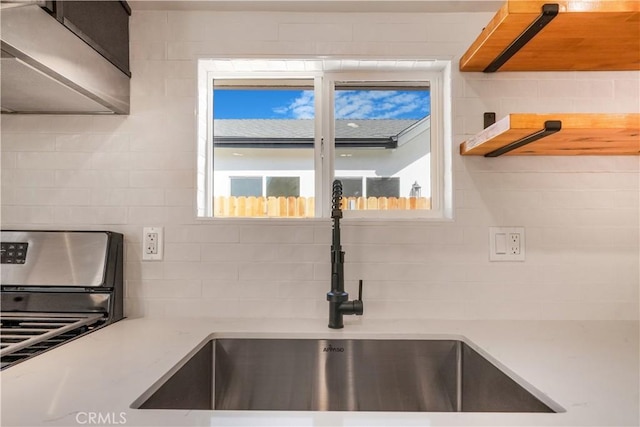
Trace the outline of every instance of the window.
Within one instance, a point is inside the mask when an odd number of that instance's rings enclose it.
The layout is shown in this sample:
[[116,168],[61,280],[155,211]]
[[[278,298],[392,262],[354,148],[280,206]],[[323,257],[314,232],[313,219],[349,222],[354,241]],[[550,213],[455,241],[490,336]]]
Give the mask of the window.
[[230,177],[230,195],[236,197],[240,197],[244,196],[247,197],[251,196],[258,197],[262,196],[262,177]]
[[[213,201],[214,215],[237,217],[251,216],[266,217],[313,217],[315,213],[309,201],[314,199],[315,172],[314,167],[314,106],[303,101],[308,98],[313,99],[314,83],[312,79],[271,79],[267,81],[226,79],[215,79],[213,83]],[[242,173],[259,174],[259,178],[238,178],[233,176]],[[301,101],[299,106],[292,106],[293,111],[286,111],[287,104],[296,99]]]
[[266,189],[267,197],[300,197],[300,177],[267,177],[266,184]]
[[355,178],[353,177],[335,177],[342,182],[343,188],[343,196],[346,197],[355,197],[355,198],[364,196],[362,183],[363,179],[362,177]]
[[[395,210],[430,209],[430,161],[431,141],[430,114],[431,106],[429,81],[356,80],[355,76],[348,80],[342,75],[337,75],[338,80],[333,82],[334,90],[335,166],[336,174],[357,174],[366,176],[365,192],[355,198],[362,197],[367,199],[366,203],[347,203],[345,208],[351,210]],[[412,184],[419,181],[423,183],[427,191],[419,196],[411,192]],[[387,203],[389,198],[401,200]],[[411,199],[420,200],[412,204]]]
[[335,176],[343,182],[345,217],[382,218],[447,218],[451,212],[451,181],[450,124],[447,118],[450,63],[445,61],[251,60],[199,60],[198,167],[198,214],[202,217],[329,217],[331,184]]
[[384,197],[400,197],[400,179],[392,177],[375,177],[373,178],[367,178],[366,183],[367,193],[367,197],[377,197],[375,198]]

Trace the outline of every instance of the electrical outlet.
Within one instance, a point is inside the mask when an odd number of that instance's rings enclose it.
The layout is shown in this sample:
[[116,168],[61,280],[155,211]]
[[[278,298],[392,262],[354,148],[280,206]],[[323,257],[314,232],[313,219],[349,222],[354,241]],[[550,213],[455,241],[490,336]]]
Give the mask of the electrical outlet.
[[519,255],[521,251],[520,234],[521,233],[509,233],[509,254],[512,255]]
[[142,260],[162,260],[163,256],[163,227],[143,227],[142,252]]
[[525,261],[525,234],[524,227],[489,227],[489,261]]

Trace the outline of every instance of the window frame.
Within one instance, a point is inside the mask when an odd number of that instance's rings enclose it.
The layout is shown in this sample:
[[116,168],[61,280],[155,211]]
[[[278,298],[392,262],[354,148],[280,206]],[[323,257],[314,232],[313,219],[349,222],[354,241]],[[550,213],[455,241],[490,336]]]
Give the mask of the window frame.
[[[445,164],[444,152],[447,145],[444,130],[445,126],[441,123],[446,117],[444,110],[444,77],[442,72],[415,71],[392,71],[350,72],[338,71],[324,73],[328,89],[326,95],[328,101],[323,104],[324,113],[328,118],[326,126],[323,130],[328,137],[328,151],[327,156],[329,160],[331,177],[333,177],[335,156],[335,119],[334,110],[336,86],[347,80],[349,83],[366,85],[367,82],[384,82],[412,85],[419,85],[428,82],[428,86],[431,93],[430,100],[430,122],[431,144],[430,168],[431,190],[431,209],[423,210],[348,210],[343,212],[344,218],[375,219],[447,219],[443,171]],[[327,191],[332,187],[327,183]]]
[[[392,82],[420,84],[428,82],[431,94],[430,117],[431,147],[430,155],[431,209],[421,210],[395,210],[391,211],[377,210],[348,210],[344,212],[345,219],[354,218],[372,220],[450,220],[453,214],[451,101],[451,61],[437,61],[440,65],[432,70],[408,71],[390,69],[356,72],[345,70],[332,71],[320,70],[309,71],[213,70],[210,63],[216,59],[200,59],[198,63],[198,135],[196,191],[196,214],[199,219],[228,220],[248,219],[244,218],[217,217],[213,216],[213,93],[215,80],[258,81],[264,82],[305,79],[314,81],[315,107],[314,139],[315,199],[315,219],[325,219],[330,216],[331,184],[334,176],[335,146],[335,132],[334,109],[336,83],[347,82]],[[289,218],[278,218],[284,220],[301,220]],[[298,64],[306,60],[295,60]]]

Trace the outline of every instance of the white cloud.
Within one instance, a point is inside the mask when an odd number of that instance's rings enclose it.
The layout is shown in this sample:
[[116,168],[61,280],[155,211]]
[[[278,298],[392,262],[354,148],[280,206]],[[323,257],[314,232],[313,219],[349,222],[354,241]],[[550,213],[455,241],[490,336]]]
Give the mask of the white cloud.
[[[423,92],[393,91],[381,91],[341,90],[336,92],[335,103],[335,114],[337,119],[389,119],[398,118],[411,113],[411,117],[422,117],[428,114],[430,109]],[[301,96],[292,101],[289,105],[279,107],[273,110],[278,114],[287,115],[293,118],[300,119],[313,118],[314,106],[314,96],[312,91],[303,91]]]
[[297,119],[312,119],[314,116],[314,91],[302,91],[302,94],[288,105],[275,108],[272,110],[277,114],[285,115]]

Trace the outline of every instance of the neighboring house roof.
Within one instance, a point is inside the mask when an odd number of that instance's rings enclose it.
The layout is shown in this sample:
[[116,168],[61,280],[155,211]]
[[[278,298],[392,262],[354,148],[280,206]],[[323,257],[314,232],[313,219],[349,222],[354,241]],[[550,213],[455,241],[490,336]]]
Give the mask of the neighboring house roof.
[[[278,147],[287,148],[312,147],[314,140],[314,119],[216,119],[214,123],[214,144],[219,147],[235,147],[260,148]],[[415,124],[419,120],[393,119],[362,119],[358,120],[340,119],[336,121],[336,147],[366,147],[397,148],[397,136]]]

